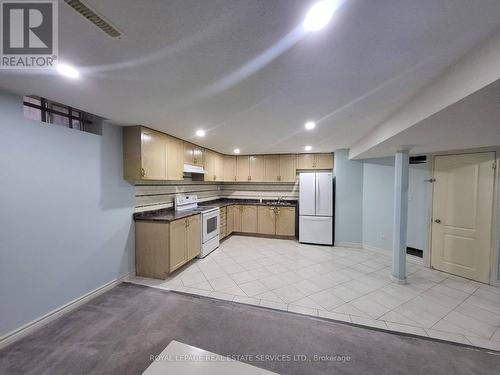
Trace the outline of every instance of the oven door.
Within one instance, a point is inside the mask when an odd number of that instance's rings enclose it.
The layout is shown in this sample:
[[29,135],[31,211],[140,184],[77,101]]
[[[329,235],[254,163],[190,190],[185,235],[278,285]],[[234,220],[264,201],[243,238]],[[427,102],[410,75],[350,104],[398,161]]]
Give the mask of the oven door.
[[204,243],[210,240],[219,235],[219,210],[218,210],[202,214],[203,220],[203,232],[202,239]]

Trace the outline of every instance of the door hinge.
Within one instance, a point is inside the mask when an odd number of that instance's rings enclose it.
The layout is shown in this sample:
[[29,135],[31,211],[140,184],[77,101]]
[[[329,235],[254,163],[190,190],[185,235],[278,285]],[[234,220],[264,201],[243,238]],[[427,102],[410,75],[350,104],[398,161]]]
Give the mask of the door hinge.
[[434,178],[429,178],[431,179],[427,179],[424,181],[431,183],[435,182],[437,180]]

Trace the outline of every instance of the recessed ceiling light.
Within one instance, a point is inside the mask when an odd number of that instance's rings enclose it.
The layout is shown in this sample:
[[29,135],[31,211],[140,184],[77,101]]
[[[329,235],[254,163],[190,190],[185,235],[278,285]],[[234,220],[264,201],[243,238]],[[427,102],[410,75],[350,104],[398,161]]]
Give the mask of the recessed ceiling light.
[[335,11],[338,7],[342,1],[336,0],[324,0],[318,2],[311,7],[307,13],[302,25],[304,31],[308,32],[321,30],[329,23],[332,18]]
[[66,77],[72,78],[74,79],[79,78],[80,74],[76,68],[70,65],[66,64],[58,64],[56,67],[58,73]]
[[201,130],[197,130],[196,132],[196,136],[200,137],[204,137],[206,133],[205,131],[200,129]]
[[312,146],[308,145],[307,145],[304,147],[305,151],[311,151],[312,150]]
[[310,130],[314,129],[316,127],[316,123],[312,121],[309,121],[305,123],[305,129]]
[[236,148],[232,151],[236,154],[239,154],[240,153],[240,149],[238,148]]

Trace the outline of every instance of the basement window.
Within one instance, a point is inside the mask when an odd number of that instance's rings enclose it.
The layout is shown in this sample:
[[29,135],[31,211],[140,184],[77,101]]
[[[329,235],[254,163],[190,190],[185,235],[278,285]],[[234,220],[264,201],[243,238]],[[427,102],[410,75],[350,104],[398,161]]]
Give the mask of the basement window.
[[32,96],[24,96],[23,100],[24,108],[24,117],[31,120],[40,121],[49,124],[57,125],[69,128],[87,132],[100,135],[102,134],[100,126],[96,126],[95,120],[98,120],[97,116],[94,116],[82,111],[66,105],[51,101],[42,97]]

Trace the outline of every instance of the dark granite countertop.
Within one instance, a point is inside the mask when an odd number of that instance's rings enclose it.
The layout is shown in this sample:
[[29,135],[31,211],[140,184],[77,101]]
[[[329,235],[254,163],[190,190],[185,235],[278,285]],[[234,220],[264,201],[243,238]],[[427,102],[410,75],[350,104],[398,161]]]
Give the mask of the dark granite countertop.
[[151,221],[170,222],[191,216],[200,214],[199,210],[195,211],[195,210],[180,211],[176,211],[172,208],[167,208],[169,209],[164,209],[149,211],[142,212],[134,214],[134,221]]
[[[199,210],[191,210],[178,212],[171,208],[165,208],[167,209],[162,209],[142,212],[134,214],[134,220],[139,221],[152,221],[169,222],[191,216],[200,214]],[[256,199],[231,199],[223,198],[215,200],[203,202],[201,202],[199,206],[205,206],[224,207],[237,204],[252,205],[261,205],[265,206],[274,204],[271,203],[276,203],[276,200],[263,200],[262,203]],[[288,200],[278,206],[287,207],[293,207],[297,206],[297,201]]]
[[276,200],[262,200],[262,204],[259,199],[234,199],[222,198],[212,201],[202,202],[198,205],[205,206],[224,207],[237,204],[252,205],[262,205],[266,206],[271,205],[275,205],[285,207],[297,207],[297,200],[288,200],[284,201],[278,205]]

